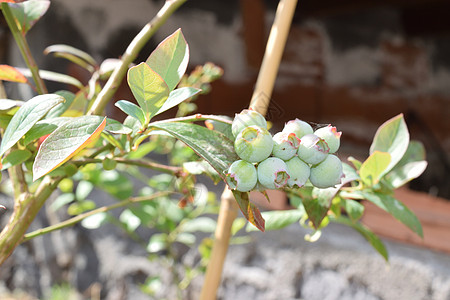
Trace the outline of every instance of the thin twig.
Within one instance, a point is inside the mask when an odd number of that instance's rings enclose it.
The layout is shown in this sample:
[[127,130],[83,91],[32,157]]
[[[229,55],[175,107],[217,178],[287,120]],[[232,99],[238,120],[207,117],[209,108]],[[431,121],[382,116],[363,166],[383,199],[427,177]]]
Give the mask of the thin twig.
[[160,192],[150,196],[136,197],[131,197],[127,199],[117,203],[107,206],[102,207],[83,213],[65,221],[34,231],[24,235],[22,243],[27,241],[38,236],[42,235],[58,230],[71,226],[93,215],[100,213],[105,212],[134,203],[149,201],[153,200],[160,197],[166,196],[174,192]]
[[24,34],[21,33],[17,26],[15,19],[11,10],[8,3],[3,2],[1,5],[2,11],[9,28],[14,38],[19,49],[26,64],[30,70],[34,81],[36,85],[36,89],[39,94],[44,94],[48,93],[44,82],[39,74],[39,70],[37,65],[33,57],[30,49]]
[[[143,159],[128,159],[119,157],[110,158],[118,163],[119,163],[147,168],[169,174],[175,175],[179,175],[182,171],[181,167],[170,166],[162,164],[157,163]],[[86,159],[75,160],[71,162],[77,166],[82,166],[87,164],[96,163],[102,163],[103,161],[102,159],[88,158],[84,158]]]

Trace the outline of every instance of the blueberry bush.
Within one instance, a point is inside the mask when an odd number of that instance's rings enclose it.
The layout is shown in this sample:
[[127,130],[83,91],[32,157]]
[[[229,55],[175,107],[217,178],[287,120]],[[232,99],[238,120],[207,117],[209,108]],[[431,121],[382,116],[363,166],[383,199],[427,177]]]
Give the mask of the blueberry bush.
[[[382,124],[374,137],[367,159],[360,161],[351,157],[342,162],[338,155],[341,133],[332,125],[316,128],[301,120],[287,120],[283,131],[271,134],[264,116],[253,110],[243,110],[232,119],[224,116],[196,113],[195,98],[210,90],[210,83],[221,76],[222,70],[211,63],[198,67],[189,75],[185,75],[189,58],[189,48],[180,29],[158,44],[145,62],[133,63],[142,47],[159,27],[184,1],[167,1],[159,14],[138,35],[120,59],[108,59],[100,63],[87,53],[67,45],[51,45],[45,52],[70,61],[87,70],[92,75],[87,85],[68,75],[39,69],[31,54],[26,38],[27,33],[45,13],[51,2],[46,0],[16,2],[2,0],[2,12],[28,67],[23,69],[0,64],[0,80],[26,84],[37,94],[31,99],[19,100],[9,99],[2,87],[0,99],[0,125],[2,137],[0,148],[1,169],[9,174],[3,180],[3,185],[10,185],[15,202],[14,207],[0,206],[1,210],[10,210],[9,220],[0,235],[0,265],[7,259],[18,245],[30,239],[80,222],[87,228],[98,228],[105,222],[114,222],[135,239],[137,227],[155,228],[159,231],[146,242],[148,252],[155,254],[171,250],[174,243],[195,244],[195,231],[213,232],[217,223],[211,215],[219,212],[215,195],[196,182],[196,175],[207,174],[215,183],[224,181],[232,192],[245,219],[237,219],[233,231],[237,232],[247,224],[246,230],[277,230],[296,222],[313,230],[308,240],[316,240],[331,221],[354,227],[387,260],[388,254],[381,240],[359,221],[364,211],[363,201],[369,201],[388,212],[418,235],[423,235],[420,223],[414,214],[393,196],[393,190],[419,176],[426,167],[424,147],[419,141],[411,141],[403,115],[396,116]],[[256,190],[265,193],[269,189],[281,189],[288,195],[293,206],[291,210],[262,212],[249,200],[249,191]],[[69,216],[67,220],[33,232],[26,231],[42,206],[53,193],[58,194],[51,206],[53,210],[66,210]],[[127,115],[123,123],[104,115],[106,106],[125,77],[135,99],[115,101],[114,106]],[[182,286],[186,286],[191,278],[205,269],[212,239],[206,238],[199,248],[204,258],[194,270],[180,275],[173,269]],[[89,196],[94,187],[106,192],[119,201],[113,205],[100,207]],[[71,90],[48,91],[45,83],[49,80],[67,84]],[[176,118],[153,120],[156,116],[171,109],[177,109]],[[167,164],[153,161],[147,156],[154,153],[167,155]],[[123,208],[119,218],[115,219],[108,211]],[[130,176],[145,186],[135,191]],[[143,169],[151,169],[157,175],[146,175]]]

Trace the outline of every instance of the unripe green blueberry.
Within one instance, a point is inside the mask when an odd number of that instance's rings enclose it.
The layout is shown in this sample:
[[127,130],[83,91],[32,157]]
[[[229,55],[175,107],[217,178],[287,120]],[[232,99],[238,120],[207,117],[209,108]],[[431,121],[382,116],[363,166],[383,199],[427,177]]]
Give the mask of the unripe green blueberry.
[[267,129],[267,123],[264,117],[259,113],[253,110],[245,109],[240,113],[235,115],[235,117],[232,123],[232,133],[234,137],[238,137],[236,136],[245,128],[249,126],[256,125],[261,127],[265,129]]
[[330,125],[327,126],[318,129],[313,133],[323,139],[327,144],[330,148],[329,153],[334,153],[339,149],[340,145],[340,138],[342,134],[342,132],[337,132],[337,128]]
[[286,160],[286,164],[288,169],[288,174],[290,177],[288,180],[288,186],[292,188],[295,187],[301,188],[307,181],[310,176],[310,168],[308,164],[307,164],[297,157],[294,157],[287,161]]
[[287,170],[287,166],[285,162],[278,158],[274,157],[270,157],[258,164],[257,170],[258,180],[260,184],[269,189],[276,189],[284,187],[287,183],[289,178],[290,178]]
[[284,160],[288,160],[292,158],[297,152],[300,143],[300,139],[296,137],[295,133],[288,133],[278,132],[273,136],[274,144],[272,152],[273,156],[277,157]]
[[106,157],[102,162],[102,163],[104,170],[114,170],[116,168],[117,162],[114,160],[110,158]]
[[256,169],[254,165],[246,161],[242,160],[234,161],[231,166],[230,166],[226,175],[227,182],[231,189],[235,189],[239,191],[244,192],[251,191],[255,186],[257,182],[257,173]]
[[324,140],[313,134],[307,134],[301,138],[300,144],[297,153],[299,158],[305,162],[313,165],[319,163],[325,159],[329,151],[329,147]]
[[295,120],[291,120],[286,123],[282,131],[282,132],[291,133],[295,133],[296,137],[300,139],[304,136],[308,134],[312,134],[313,133],[313,129],[312,128],[309,124],[304,121],[300,120],[296,118]]
[[341,183],[341,179],[344,177],[342,163],[338,157],[334,155],[329,154],[321,163],[311,167],[310,176],[309,178],[311,183],[315,186],[319,188],[324,188],[333,187],[336,185]]
[[245,128],[238,134],[235,140],[234,144],[235,150],[238,156],[242,159],[252,163],[256,163],[262,161],[270,156],[272,152],[273,146],[273,140],[271,134],[265,129],[258,126],[254,125]]

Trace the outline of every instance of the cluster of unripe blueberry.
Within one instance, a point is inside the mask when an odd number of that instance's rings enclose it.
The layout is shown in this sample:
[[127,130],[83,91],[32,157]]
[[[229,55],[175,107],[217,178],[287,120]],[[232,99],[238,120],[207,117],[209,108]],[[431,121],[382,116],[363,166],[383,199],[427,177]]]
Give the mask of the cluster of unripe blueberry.
[[284,129],[273,136],[268,132],[266,119],[256,111],[246,109],[236,115],[232,123],[232,133],[235,138],[234,145],[235,150],[240,159],[232,163],[226,175],[228,184],[231,188],[243,192],[254,190],[281,189],[286,187],[295,188],[302,187],[309,180],[313,186],[320,188],[332,187],[340,183],[343,176],[342,162],[334,153],[339,149],[341,132],[337,132],[335,127],[330,125],[315,130],[307,123],[298,119],[292,120],[286,123]]

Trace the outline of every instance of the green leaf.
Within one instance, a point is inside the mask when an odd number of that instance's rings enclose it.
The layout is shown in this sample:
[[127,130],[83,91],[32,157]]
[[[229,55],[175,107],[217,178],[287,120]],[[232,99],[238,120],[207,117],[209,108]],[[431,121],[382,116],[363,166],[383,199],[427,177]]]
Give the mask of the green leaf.
[[364,198],[368,200],[389,213],[395,218],[401,222],[409,228],[418,235],[423,238],[423,231],[420,222],[412,211],[409,210],[403,203],[391,196],[374,192],[361,192]]
[[134,214],[130,209],[125,209],[120,215],[119,220],[120,220],[122,224],[124,224],[127,230],[128,231],[132,232],[136,230],[141,224],[141,219]]
[[361,168],[362,162],[355,158],[351,156],[350,155],[347,160],[352,163],[356,170],[359,170]]
[[129,69],[127,79],[131,90],[140,107],[144,111],[147,123],[158,111],[163,105],[169,96],[170,91],[167,85],[161,76],[149,67],[146,63],[142,63]]
[[105,212],[100,212],[93,215],[87,217],[81,221],[81,225],[86,228],[89,229],[96,229],[100,227],[102,225],[107,222],[109,214]]
[[[71,76],[64,74],[51,71],[43,70],[39,70],[39,74],[42,79],[66,84],[74,86],[78,88],[79,89],[83,89],[84,85],[77,79]],[[28,77],[32,77],[31,71],[29,69],[25,68],[16,68],[21,71],[24,76]]]
[[337,218],[330,216],[330,220],[334,222],[346,225],[351,227],[360,233],[372,246],[387,262],[388,260],[388,253],[382,241],[369,229],[367,227],[360,223],[355,223],[350,220],[350,219],[340,216],[342,217]]
[[73,102],[75,98],[75,94],[71,92],[63,90],[61,90],[54,93],[61,96],[65,99],[65,102],[59,104],[49,111],[49,112],[46,116],[46,118],[53,118],[61,116],[71,105]]
[[32,153],[25,149],[23,150],[15,150],[9,153],[2,161],[2,166],[1,170],[5,170],[11,167],[22,163],[26,161],[31,157]]
[[147,251],[151,253],[155,253],[160,251],[166,249],[167,245],[167,241],[168,237],[167,234],[163,233],[159,233],[157,234],[153,234],[151,237],[147,246]]
[[34,181],[55,169],[71,158],[93,141],[100,135],[106,124],[106,118],[98,116],[81,116],[83,117],[74,118],[70,121],[65,123],[59,127],[45,139],[38,151],[33,167],[33,181]]
[[214,184],[218,184],[221,180],[220,176],[215,169],[213,169],[211,165],[205,161],[203,160],[201,161],[197,161],[187,162],[183,163],[183,169],[191,174],[197,175],[201,174],[205,174],[213,180]]
[[343,203],[342,204],[345,210],[352,221],[355,222],[359,220],[362,216],[364,212],[364,206],[358,201],[357,201],[350,199],[343,199]]
[[227,120],[231,121],[229,123],[221,122],[220,122],[216,120],[206,120],[205,123],[206,125],[209,129],[217,131],[223,134],[227,137],[232,141],[236,140],[235,139],[234,135],[232,133],[231,125],[232,119],[227,116],[220,116]]
[[329,209],[331,205],[331,201],[337,193],[340,187],[334,187],[323,189],[321,189],[314,187],[312,191],[312,198],[303,198],[302,201],[309,218],[315,228],[317,229],[321,226],[322,221],[327,214]]
[[18,29],[23,33],[21,34],[26,34],[39,19],[45,14],[49,7],[51,1],[45,0],[36,0],[32,1],[26,1],[19,3],[8,3],[9,7],[10,7],[15,19]]
[[233,142],[220,133],[206,128],[202,126],[190,123],[176,122],[158,122],[149,125],[165,131],[183,142],[197,153],[201,157],[207,161],[217,172],[221,177],[225,181],[225,177],[224,173],[234,161],[239,159],[234,150],[234,146]]
[[249,198],[249,194],[246,192],[240,192],[234,189],[232,192],[237,202],[239,207],[246,219],[258,229],[263,232],[265,231],[265,221],[261,214],[259,210],[254,204],[250,202]]
[[106,121],[106,125],[104,129],[106,131],[112,134],[130,134],[132,131],[132,129],[124,125],[118,121],[116,120],[107,118]]
[[81,180],[83,181],[80,181],[76,189],[75,195],[77,200],[85,200],[87,197],[92,191],[94,187],[94,185],[90,182],[85,180]]
[[[305,215],[305,211],[298,209],[293,209],[291,210],[281,210],[262,212],[262,216],[265,221],[265,231],[274,230],[278,230],[297,222]],[[247,226],[246,229],[247,232],[252,231],[256,231],[256,228],[253,226]]]
[[94,68],[97,64],[95,60],[92,56],[85,52],[81,50],[68,45],[59,44],[49,46],[44,50],[44,54],[49,55],[47,54],[53,53],[57,57],[64,58],[86,69],[91,72],[93,72]]
[[427,166],[427,163],[425,159],[425,149],[422,143],[418,141],[411,141],[405,154],[401,160],[397,164],[385,177],[387,181],[391,184],[393,188],[397,188],[414,179],[418,177],[423,173]]
[[387,169],[391,161],[391,155],[386,152],[374,151],[363,163],[359,171],[361,179],[366,185],[371,186],[378,183],[381,178],[387,171]]
[[37,96],[24,103],[12,118],[4,134],[0,147],[0,157],[9,149],[17,143],[33,126],[36,123],[45,116],[48,112],[50,110],[65,99],[58,95],[51,94]]
[[165,101],[163,105],[158,111],[155,115],[161,114],[162,113],[176,106],[187,99],[188,99],[200,92],[202,90],[191,87],[184,87],[177,89],[170,92],[168,99]]
[[45,119],[41,120],[34,125],[25,135],[24,138],[23,143],[25,146],[39,138],[48,134],[52,133],[58,127],[72,119],[73,118],[67,117],[55,117],[57,118]]
[[342,163],[343,169],[344,177],[346,180],[346,182],[348,182],[356,180],[360,180],[360,176],[358,174],[355,169],[348,164],[346,163]]
[[216,228],[217,222],[214,220],[208,217],[197,217],[197,218],[189,220],[182,224],[181,231],[184,232],[205,232],[207,233],[214,232]]
[[370,154],[372,154],[376,151],[384,152],[388,152],[391,156],[391,160],[384,173],[385,174],[391,170],[401,159],[406,151],[409,143],[409,134],[408,129],[403,117],[403,114],[400,114],[395,117],[387,121],[378,128],[371,146],[370,147]]
[[143,110],[138,106],[133,103],[126,100],[120,100],[115,103],[116,108],[117,107],[125,113],[130,116],[134,118],[140,122],[142,126],[143,125],[145,124],[145,116]]
[[181,30],[179,28],[178,30],[161,42],[148,58],[146,62],[150,67],[160,75],[167,84],[169,90],[173,90],[180,81],[186,70],[189,58],[189,49]]
[[0,65],[0,80],[4,81],[8,81],[21,83],[25,83],[28,81],[26,77],[17,69],[11,66],[7,65]]

